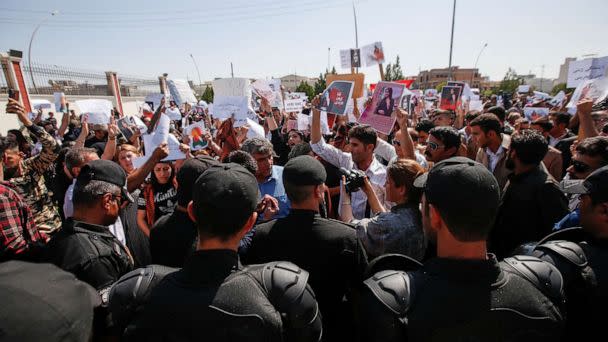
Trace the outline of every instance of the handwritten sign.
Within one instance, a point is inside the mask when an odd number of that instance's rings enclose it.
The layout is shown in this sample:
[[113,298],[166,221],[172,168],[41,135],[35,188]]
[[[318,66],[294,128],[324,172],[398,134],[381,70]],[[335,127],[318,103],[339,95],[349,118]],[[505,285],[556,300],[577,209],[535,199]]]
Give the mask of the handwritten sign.
[[300,113],[301,112],[303,107],[303,103],[302,100],[298,99],[291,99],[289,100],[285,100],[285,112],[289,113],[292,112]]
[[184,103],[189,103],[193,104],[197,102],[196,98],[189,84],[186,80],[167,80],[167,85],[169,89],[172,99],[179,105],[186,104]]
[[605,76],[606,70],[608,67],[608,56],[598,58],[593,58],[575,61],[570,62],[568,69],[567,88],[575,88],[583,82],[588,80],[595,79]]
[[110,120],[111,114],[113,107],[112,102],[108,100],[98,99],[91,99],[87,100],[80,100],[75,102],[79,109],[81,113],[87,114],[89,124],[108,124]]
[[212,109],[210,112],[214,118],[225,119],[231,118],[233,117],[238,120],[243,120],[247,118],[249,107],[249,102],[247,97],[243,96],[225,96],[221,95],[219,96],[214,96],[214,101]]

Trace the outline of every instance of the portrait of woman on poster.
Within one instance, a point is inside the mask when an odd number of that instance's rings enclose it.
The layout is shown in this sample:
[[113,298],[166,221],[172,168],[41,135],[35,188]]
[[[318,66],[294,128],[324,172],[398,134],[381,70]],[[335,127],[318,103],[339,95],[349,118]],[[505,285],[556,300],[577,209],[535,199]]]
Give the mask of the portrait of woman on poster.
[[386,116],[390,116],[394,108],[394,100],[392,96],[393,94],[393,89],[389,87],[388,87],[383,90],[383,95],[384,95],[380,101],[379,102],[376,108],[375,114]]

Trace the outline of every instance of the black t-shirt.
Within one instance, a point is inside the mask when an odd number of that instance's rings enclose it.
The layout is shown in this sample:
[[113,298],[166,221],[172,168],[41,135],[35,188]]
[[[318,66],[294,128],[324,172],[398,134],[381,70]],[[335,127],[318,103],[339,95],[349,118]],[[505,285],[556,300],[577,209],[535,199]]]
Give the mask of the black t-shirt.
[[173,267],[183,267],[187,259],[195,249],[194,246],[197,235],[197,230],[194,223],[190,219],[187,213],[177,209],[171,214],[163,216],[153,225],[150,234],[150,245],[153,263]]
[[[156,222],[161,216],[172,213],[177,203],[176,196],[177,195],[176,188],[170,183],[166,183],[168,184],[159,185],[154,192],[155,218],[154,218]],[[138,210],[146,210],[147,203],[147,199],[145,197],[145,191],[142,191],[138,199]]]

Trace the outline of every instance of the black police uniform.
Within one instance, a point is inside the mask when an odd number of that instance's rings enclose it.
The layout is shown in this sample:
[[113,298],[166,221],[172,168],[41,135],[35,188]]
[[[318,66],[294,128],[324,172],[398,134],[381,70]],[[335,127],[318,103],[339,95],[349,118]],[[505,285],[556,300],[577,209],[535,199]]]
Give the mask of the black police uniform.
[[107,303],[107,293],[114,282],[133,269],[133,262],[127,250],[112,234],[106,226],[96,225],[74,220],[71,218],[64,222],[62,229],[51,240],[47,246],[45,259],[63,269],[72,273],[79,279],[89,284],[99,291],[102,296],[102,301]]
[[510,257],[499,263],[492,254],[487,260],[464,260],[437,258],[428,261],[421,269],[412,272],[394,271],[382,271],[365,281],[361,306],[362,316],[359,323],[362,328],[361,340],[373,341],[532,341],[559,340],[563,324],[563,318],[559,308],[563,300],[561,275],[552,265],[530,256]]
[[581,228],[569,228],[552,234],[544,238],[533,251],[532,254],[555,265],[560,271],[564,278],[567,302],[567,340],[592,340],[605,334],[606,312],[608,305],[608,239],[597,239],[588,234]]
[[[319,341],[322,333],[321,315],[313,292],[307,284],[308,273],[295,265],[285,262],[243,267],[239,264],[237,253],[230,250],[207,250],[195,252],[181,270],[168,274],[159,282],[148,276],[149,272],[139,270],[125,276],[113,287],[110,307],[114,316],[124,319],[133,309],[133,305],[145,305],[132,321],[124,336],[127,340],[158,341]],[[141,290],[141,286],[155,286],[148,300],[143,301],[132,297],[133,293],[146,297],[147,290]],[[130,297],[133,299],[131,304],[123,299]]]
[[347,224],[334,220],[321,218],[316,211],[291,209],[287,217],[258,225],[250,249],[243,258],[243,262],[247,264],[268,262],[278,260],[285,260],[294,263],[310,272],[310,284],[316,294],[323,317],[324,335],[324,340],[343,340],[354,332],[351,318],[352,308],[344,305],[343,299],[351,290],[361,283],[363,274],[367,265],[366,255],[356,236],[355,230]]

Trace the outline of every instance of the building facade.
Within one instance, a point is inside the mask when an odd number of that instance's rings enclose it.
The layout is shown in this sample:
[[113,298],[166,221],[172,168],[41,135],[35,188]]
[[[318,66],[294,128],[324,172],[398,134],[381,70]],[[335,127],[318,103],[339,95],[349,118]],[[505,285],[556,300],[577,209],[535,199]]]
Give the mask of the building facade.
[[[450,69],[448,68],[444,68],[440,69],[434,69],[421,71],[416,79],[420,89],[436,88],[441,82],[447,82],[450,77]],[[481,82],[484,80],[477,68],[460,68],[454,65],[451,69],[452,70],[451,81],[460,81],[467,82],[473,88],[480,88]]]

